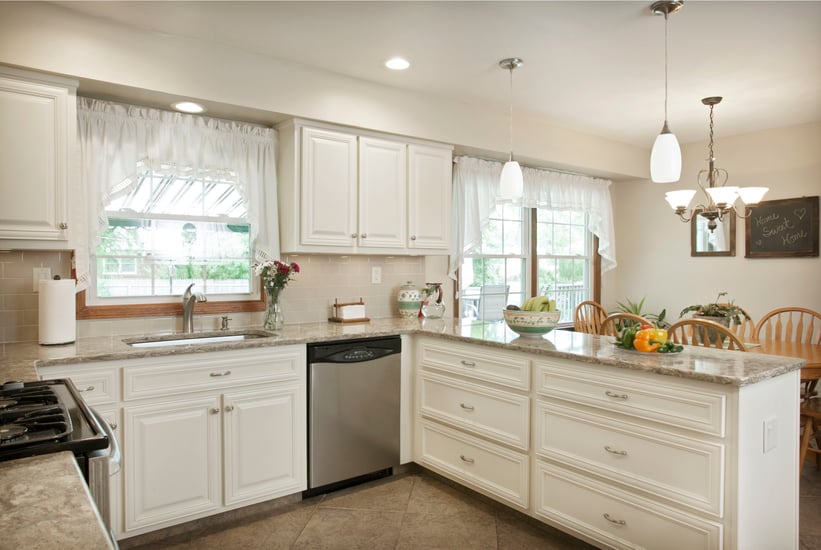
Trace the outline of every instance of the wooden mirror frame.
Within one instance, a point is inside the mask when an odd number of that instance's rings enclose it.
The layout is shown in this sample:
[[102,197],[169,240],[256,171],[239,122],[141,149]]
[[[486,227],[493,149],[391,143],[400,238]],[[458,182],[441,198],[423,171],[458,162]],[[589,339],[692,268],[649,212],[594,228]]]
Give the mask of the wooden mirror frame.
[[691,256],[695,257],[708,256],[735,256],[736,246],[736,216],[732,211],[728,212],[721,223],[729,223],[729,243],[728,250],[724,251],[701,251],[697,250],[697,226],[700,218],[705,219],[698,215],[702,209],[694,210],[693,216],[690,222],[691,230]]

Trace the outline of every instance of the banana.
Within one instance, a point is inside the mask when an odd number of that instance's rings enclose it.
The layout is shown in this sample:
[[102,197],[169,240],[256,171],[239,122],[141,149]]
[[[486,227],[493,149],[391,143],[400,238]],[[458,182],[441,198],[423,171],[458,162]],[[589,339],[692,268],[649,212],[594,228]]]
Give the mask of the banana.
[[531,297],[525,300],[521,307],[521,310],[528,311],[537,311],[544,312],[556,310],[556,304],[555,300],[551,300],[546,296],[534,296],[536,297]]

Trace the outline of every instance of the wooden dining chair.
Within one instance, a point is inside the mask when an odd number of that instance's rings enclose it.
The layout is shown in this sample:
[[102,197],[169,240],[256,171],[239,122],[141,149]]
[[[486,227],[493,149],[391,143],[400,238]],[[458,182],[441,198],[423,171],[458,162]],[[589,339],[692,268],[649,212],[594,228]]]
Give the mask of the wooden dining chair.
[[773,310],[765,314],[755,327],[755,338],[760,341],[765,340],[774,340],[821,344],[821,314],[813,310],[800,307],[785,307]]
[[583,332],[593,334],[601,334],[601,324],[607,316],[607,312],[598,302],[592,301],[583,301],[575,307],[574,316],[574,330],[578,332]]
[[599,334],[603,335],[618,336],[624,328],[631,326],[647,324],[652,326],[652,323],[640,315],[624,312],[618,312],[609,315],[602,321]]
[[[733,304],[740,312],[740,323],[735,323],[731,318],[729,321],[729,329],[743,342],[752,342],[755,338],[755,322],[745,309]],[[722,305],[730,305],[728,304],[719,304]]]
[[692,318],[687,318],[674,323],[668,330],[668,336],[673,342],[680,344],[743,351],[747,351],[742,340],[726,327],[716,322]]
[[[807,399],[802,402],[800,412],[803,425],[803,431],[801,436],[799,454],[799,475],[806,459],[808,453],[816,455],[816,466],[821,468],[821,400],[817,399]],[[816,447],[809,446],[812,441],[815,441]]]

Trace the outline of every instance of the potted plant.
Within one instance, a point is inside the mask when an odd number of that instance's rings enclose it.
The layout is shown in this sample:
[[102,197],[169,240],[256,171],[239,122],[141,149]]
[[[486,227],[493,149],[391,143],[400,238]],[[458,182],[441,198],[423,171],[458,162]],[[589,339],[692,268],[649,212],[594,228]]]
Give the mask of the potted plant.
[[[727,292],[720,292],[713,303],[691,305],[683,309],[680,313],[680,317],[683,317],[685,313],[694,312],[693,316],[698,318],[715,322],[729,328],[731,321],[738,326],[742,323],[742,317],[749,320],[749,317],[743,309],[735,305],[732,300],[728,302],[719,302],[719,299],[727,294]],[[714,329],[707,329],[707,336],[711,341],[715,341],[718,335]],[[700,339],[700,334],[697,330],[693,335],[697,340]]]
[[728,302],[718,302],[721,297],[727,295],[727,292],[720,292],[717,296],[715,302],[711,303],[695,305],[691,305],[683,309],[680,313],[680,317],[683,317],[685,313],[694,312],[694,316],[704,319],[713,321],[728,327],[731,320],[736,324],[742,324],[741,318],[750,319],[743,309],[735,305],[732,300]]

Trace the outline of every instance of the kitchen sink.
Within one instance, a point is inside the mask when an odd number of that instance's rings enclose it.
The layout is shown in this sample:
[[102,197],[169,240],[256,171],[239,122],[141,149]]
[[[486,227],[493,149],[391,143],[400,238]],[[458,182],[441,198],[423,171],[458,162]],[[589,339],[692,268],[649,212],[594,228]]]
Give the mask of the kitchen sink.
[[126,339],[122,341],[132,347],[139,348],[166,347],[172,346],[195,345],[253,340],[274,336],[274,334],[262,331],[244,331],[246,332],[218,333],[188,333],[138,339]]

